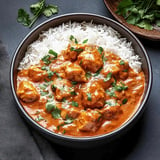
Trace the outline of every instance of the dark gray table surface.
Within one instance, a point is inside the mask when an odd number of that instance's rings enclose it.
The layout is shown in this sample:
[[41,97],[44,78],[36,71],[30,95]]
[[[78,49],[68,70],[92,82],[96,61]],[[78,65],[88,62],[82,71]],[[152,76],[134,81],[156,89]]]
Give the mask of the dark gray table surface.
[[[22,39],[36,26],[48,18],[42,17],[40,18],[31,29],[25,27],[16,22],[17,12],[19,8],[24,8],[28,10],[30,4],[37,1],[35,0],[1,0],[0,9],[0,160],[65,160],[69,159],[78,160],[84,159],[115,160],[123,159],[130,160],[160,160],[160,95],[160,42],[155,42],[147,40],[141,39],[140,40],[146,49],[150,57],[153,69],[153,84],[151,94],[146,105],[146,109],[142,117],[132,130],[112,144],[105,145],[96,149],[71,149],[59,146],[50,142],[33,130],[20,116],[16,109],[16,105],[11,93],[9,81],[9,72],[11,60],[12,57],[16,48]],[[106,8],[104,4],[103,0],[47,0],[48,3],[53,3],[59,6],[59,13],[51,17],[53,17],[67,13],[76,13],[78,12],[93,13],[105,16],[114,19]]]

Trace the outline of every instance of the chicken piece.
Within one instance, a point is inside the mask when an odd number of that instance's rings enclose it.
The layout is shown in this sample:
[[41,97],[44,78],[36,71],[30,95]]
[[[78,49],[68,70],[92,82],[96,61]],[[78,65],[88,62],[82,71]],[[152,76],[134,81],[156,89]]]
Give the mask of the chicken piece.
[[87,48],[86,46],[86,50],[81,53],[78,57],[78,62],[82,67],[84,69],[92,72],[96,72],[103,66],[102,55],[99,54],[101,53],[99,53],[97,48],[92,46],[93,47],[89,47]]
[[109,73],[107,72],[111,72],[114,77],[119,78],[124,80],[125,79],[128,77],[128,71],[129,67],[128,62],[121,60],[115,60],[111,61],[115,63],[112,64],[108,63],[105,64],[104,68],[101,73],[105,76]]
[[65,69],[66,77],[68,79],[72,81],[81,82],[86,82],[87,80],[86,76],[85,75],[85,71],[78,65],[74,63],[67,65]]
[[119,78],[123,80],[127,79],[128,77],[128,73],[129,65],[127,61],[122,60],[121,59],[119,63],[120,65],[120,69],[121,69],[119,73]]
[[66,79],[58,79],[58,78],[54,80],[51,86],[51,88],[55,93],[56,97],[55,95],[55,98],[60,101],[64,98],[67,98],[71,96],[71,92],[75,91],[74,90],[73,86],[72,86],[71,82]]
[[32,102],[33,102],[39,99],[40,96],[38,92],[34,86],[33,85],[33,84],[27,81],[22,81],[22,83],[21,81],[17,90],[17,94],[19,98],[23,101],[27,103]]
[[72,63],[68,61],[64,62],[65,61],[58,61],[55,63],[51,64],[51,68],[50,66],[51,71],[58,73],[59,76],[63,78],[65,78],[65,70],[66,66],[67,66]]
[[103,70],[101,72],[104,76],[108,76],[107,75],[110,71],[114,77],[115,75],[115,77],[118,76],[118,75],[120,71],[120,67],[117,62],[117,64],[110,64],[106,63],[104,66]]
[[61,109],[61,117],[64,119],[66,119],[67,116],[73,119],[77,118],[80,114],[80,111],[78,109],[71,107],[73,108]]
[[46,78],[47,72],[45,71],[40,69],[39,67],[35,66],[31,66],[28,70],[28,76],[32,81],[36,82],[44,80],[45,76]]
[[81,44],[77,44],[75,47],[74,45],[72,46],[69,44],[67,48],[67,49],[62,51],[62,54],[65,60],[75,61],[77,58],[77,57],[80,53],[81,52],[84,50],[85,46]]
[[121,106],[106,106],[108,107],[104,107],[101,112],[104,119],[107,120],[117,120],[119,117],[123,112],[121,108],[119,107]]
[[97,129],[101,126],[102,122],[102,116],[97,110],[93,110],[89,109],[85,111],[82,111],[80,115],[77,119],[77,123],[78,127],[79,130],[85,132],[93,132],[97,131]]
[[92,108],[100,108],[104,106],[105,101],[105,97],[106,95],[104,90],[101,85],[97,82],[93,82],[86,84],[86,85],[82,90],[82,105],[87,108],[87,107]]

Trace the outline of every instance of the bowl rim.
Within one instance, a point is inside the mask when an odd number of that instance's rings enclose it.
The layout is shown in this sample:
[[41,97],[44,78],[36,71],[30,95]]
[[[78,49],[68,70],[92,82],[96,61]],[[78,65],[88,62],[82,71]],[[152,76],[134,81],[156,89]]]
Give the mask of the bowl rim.
[[[134,120],[138,118],[139,115],[141,115],[146,107],[144,107],[144,106],[147,101],[149,97],[150,91],[151,93],[152,81],[153,77],[152,76],[152,69],[151,62],[149,56],[146,51],[142,44],[136,36],[128,29],[124,26],[118,22],[107,17],[101,15],[89,13],[69,13],[61,15],[49,19],[45,21],[38,25],[28,33],[18,45],[18,46],[15,51],[12,58],[10,68],[10,82],[12,93],[13,96],[17,104],[18,104],[16,108],[21,112],[23,117],[29,122],[30,122],[31,126],[37,129],[41,132],[50,136],[63,140],[81,142],[91,141],[95,140],[95,141],[103,139],[107,137],[109,137],[108,138],[120,133],[123,129],[124,130],[129,127],[131,123],[133,123]],[[57,19],[61,19],[62,18],[67,17],[71,18],[73,16],[79,16],[77,17],[84,16],[89,16],[105,20],[106,21],[111,22],[117,25],[128,33],[137,43],[142,50],[146,60],[148,68],[148,88],[146,89],[146,93],[141,104],[139,106],[135,113],[123,124],[120,127],[113,131],[105,134],[100,135],[83,137],[71,136],[60,134],[58,134],[43,127],[31,118],[27,112],[25,110],[19,101],[17,96],[16,94],[14,82],[13,77],[14,77],[14,73],[13,68],[14,70],[15,61],[20,49],[28,38],[38,29],[49,23]]]

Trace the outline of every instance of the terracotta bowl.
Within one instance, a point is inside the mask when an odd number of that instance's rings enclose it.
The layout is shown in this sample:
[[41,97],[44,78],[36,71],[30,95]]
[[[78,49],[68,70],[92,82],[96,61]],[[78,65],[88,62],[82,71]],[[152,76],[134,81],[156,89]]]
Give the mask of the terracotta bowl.
[[[61,145],[72,147],[84,147],[82,148],[97,146],[107,143],[125,133],[132,127],[142,114],[146,106],[145,104],[149,96],[151,88],[152,80],[152,73],[151,64],[148,56],[144,48],[140,42],[133,33],[130,32],[127,28],[116,22],[108,18],[101,16],[92,14],[82,13],[78,13],[76,14],[70,14],[59,16],[55,18],[50,19],[41,24],[30,32],[23,40],[19,45],[14,54],[11,65],[10,79],[11,83],[11,87],[14,98],[17,104],[17,106],[16,106],[20,113],[31,126],[48,139],[55,143],[57,143]],[[17,68],[20,62],[24,56],[27,46],[37,39],[39,35],[42,31],[48,30],[50,27],[54,27],[69,21],[73,21],[80,22],[84,21],[88,22],[93,21],[93,23],[98,24],[105,24],[109,26],[110,26],[116,30],[124,37],[129,41],[132,42],[133,47],[136,53],[138,53],[141,58],[142,64],[142,68],[144,72],[145,76],[145,89],[144,93],[143,98],[136,112],[127,122],[117,129],[110,133],[98,136],[90,137],[75,137],[57,134],[48,130],[37,123],[26,113],[18,98],[16,94],[16,86]]]

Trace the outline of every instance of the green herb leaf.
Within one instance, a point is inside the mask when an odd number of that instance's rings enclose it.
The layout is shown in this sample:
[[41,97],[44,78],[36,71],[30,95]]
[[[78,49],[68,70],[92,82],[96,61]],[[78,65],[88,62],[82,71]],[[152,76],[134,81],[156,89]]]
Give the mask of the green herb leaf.
[[73,101],[72,101],[71,105],[75,107],[78,107],[79,105],[77,102]]
[[160,0],[156,0],[156,3],[159,7],[160,5]]
[[38,2],[31,5],[30,4],[30,9],[33,14],[36,15],[37,15],[38,12],[43,9],[45,4],[44,0],[42,0]]
[[17,21],[25,26],[29,26],[31,22],[30,16],[24,9],[20,9],[19,8],[18,13]]
[[87,99],[88,101],[92,101],[92,98],[91,93],[87,93]]
[[109,81],[112,77],[112,72],[109,72],[104,80],[104,82],[105,82]]
[[44,15],[48,17],[49,17],[53,14],[54,14],[58,12],[58,7],[54,5],[50,5],[46,6],[45,1],[46,0],[41,0],[38,2],[30,5],[30,10],[33,15],[31,17],[24,9],[20,9],[18,10],[18,14],[17,21],[25,26],[31,27],[39,17],[39,16],[43,14]]
[[103,51],[103,49],[104,48],[100,47],[99,46],[98,51],[101,55]]
[[113,87],[111,90],[107,89],[106,92],[110,97],[116,97],[115,90]]
[[67,114],[65,118],[66,120],[65,119],[64,124],[69,124],[73,122],[73,118],[68,116]]
[[82,52],[84,50],[81,48],[77,48],[77,49],[73,47],[72,48],[71,46],[70,51],[74,51],[78,53]]
[[75,81],[74,81],[70,82],[73,84],[71,85],[75,85],[79,83]]
[[54,14],[58,13],[58,7],[55,5],[50,5],[46,6],[47,7],[43,10],[43,14],[47,17],[49,17],[53,15]]
[[103,68],[101,67],[94,75],[94,77],[98,76]]
[[47,65],[51,63],[50,59],[50,55],[46,55],[41,59],[44,63],[45,64]]
[[85,77],[88,79],[92,77],[92,76],[91,72],[86,72]]
[[47,66],[42,66],[41,69],[44,70],[48,71],[49,69],[49,67]]
[[61,116],[61,110],[56,107],[51,113],[53,118],[55,119],[59,119]]
[[121,72],[128,72],[128,69],[126,69]]
[[57,87],[53,84],[51,86],[52,91],[55,92],[55,91]]
[[127,98],[126,98],[122,100],[122,104],[126,104],[128,100]]
[[45,90],[48,86],[48,84],[44,83],[39,85],[40,89],[41,89]]
[[82,43],[84,44],[88,42],[88,39],[85,39]]
[[36,119],[35,117],[35,121],[39,122],[40,121],[45,119],[40,115],[38,115]]
[[51,78],[54,74],[56,72],[53,72],[49,70],[47,71],[48,77],[50,80]]
[[156,23],[157,26],[160,27],[160,20],[157,20]]
[[140,23],[136,24],[138,27],[143,28],[147,30],[152,30],[153,28],[153,27],[149,21],[145,20],[141,21]]
[[121,65],[125,65],[125,64],[124,60],[120,60],[119,64]]
[[43,96],[45,96],[49,94],[49,92],[47,91],[40,91],[40,95]]
[[46,103],[46,107],[45,105],[47,111],[49,112],[53,110],[54,109],[56,109],[56,106],[52,103]]
[[116,14],[117,13],[122,16],[126,19],[127,23],[137,26],[141,28],[149,30],[153,30],[154,27],[153,27],[156,22],[160,17],[159,16],[157,17],[158,14],[160,9],[159,7],[160,5],[160,0],[143,0],[145,1],[140,0],[134,1],[136,0],[122,0],[119,4],[117,8]]
[[54,56],[54,58],[57,58],[58,54],[59,53],[57,53],[51,49],[50,49],[48,53]]
[[74,91],[70,92],[71,95],[76,95],[78,94]]
[[76,38],[72,35],[71,34],[70,39],[72,42],[73,40],[75,44],[78,44],[78,42]]

